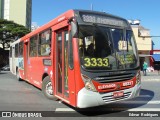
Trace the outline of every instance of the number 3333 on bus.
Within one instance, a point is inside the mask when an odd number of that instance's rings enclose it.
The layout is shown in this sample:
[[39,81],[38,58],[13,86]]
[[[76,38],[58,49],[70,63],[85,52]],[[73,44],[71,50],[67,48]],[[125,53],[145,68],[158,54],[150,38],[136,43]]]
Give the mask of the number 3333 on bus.
[[86,57],[85,59],[84,57],[84,66],[87,67],[109,67],[109,59],[107,58],[90,58]]

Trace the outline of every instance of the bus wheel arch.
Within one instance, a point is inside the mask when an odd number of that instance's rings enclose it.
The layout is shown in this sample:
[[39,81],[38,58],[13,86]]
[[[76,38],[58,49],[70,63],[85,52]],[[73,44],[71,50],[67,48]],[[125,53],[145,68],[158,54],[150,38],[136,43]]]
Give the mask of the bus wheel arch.
[[47,97],[47,98],[52,100],[56,100],[59,99],[54,96],[54,92],[52,86],[51,80],[49,76],[46,74],[44,74],[42,78],[43,78],[42,81],[42,91],[45,97]]
[[42,77],[42,83],[44,79],[44,78],[50,75],[46,74],[48,73],[44,73]]

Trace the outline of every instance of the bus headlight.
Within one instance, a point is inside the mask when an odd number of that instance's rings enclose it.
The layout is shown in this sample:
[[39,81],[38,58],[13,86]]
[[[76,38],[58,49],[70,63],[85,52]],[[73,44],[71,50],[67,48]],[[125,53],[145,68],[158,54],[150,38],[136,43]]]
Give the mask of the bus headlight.
[[140,84],[141,82],[141,76],[140,71],[139,71],[136,76],[136,84]]
[[97,91],[94,86],[91,80],[92,79],[84,75],[82,75],[82,78],[85,84],[85,88],[90,91],[96,92]]
[[91,81],[87,81],[85,84],[85,88],[88,90],[95,92],[96,92],[96,90],[92,82]]

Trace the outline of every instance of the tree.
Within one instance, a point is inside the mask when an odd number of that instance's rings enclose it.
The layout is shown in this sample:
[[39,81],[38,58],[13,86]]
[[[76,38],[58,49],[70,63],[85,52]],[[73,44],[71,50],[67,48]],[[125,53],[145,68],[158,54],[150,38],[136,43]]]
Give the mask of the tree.
[[22,25],[20,25],[16,23],[12,22],[14,21],[9,21],[2,19],[0,19],[0,44],[2,44],[3,49],[11,47],[10,46],[10,42],[14,41],[30,32],[30,30],[26,28]]

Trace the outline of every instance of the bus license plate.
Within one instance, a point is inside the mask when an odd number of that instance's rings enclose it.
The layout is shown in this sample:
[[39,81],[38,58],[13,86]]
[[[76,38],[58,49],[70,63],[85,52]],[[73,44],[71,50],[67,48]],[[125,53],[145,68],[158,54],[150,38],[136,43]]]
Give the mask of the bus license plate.
[[118,92],[114,92],[113,95],[114,98],[120,97],[124,96],[124,92],[122,91]]

